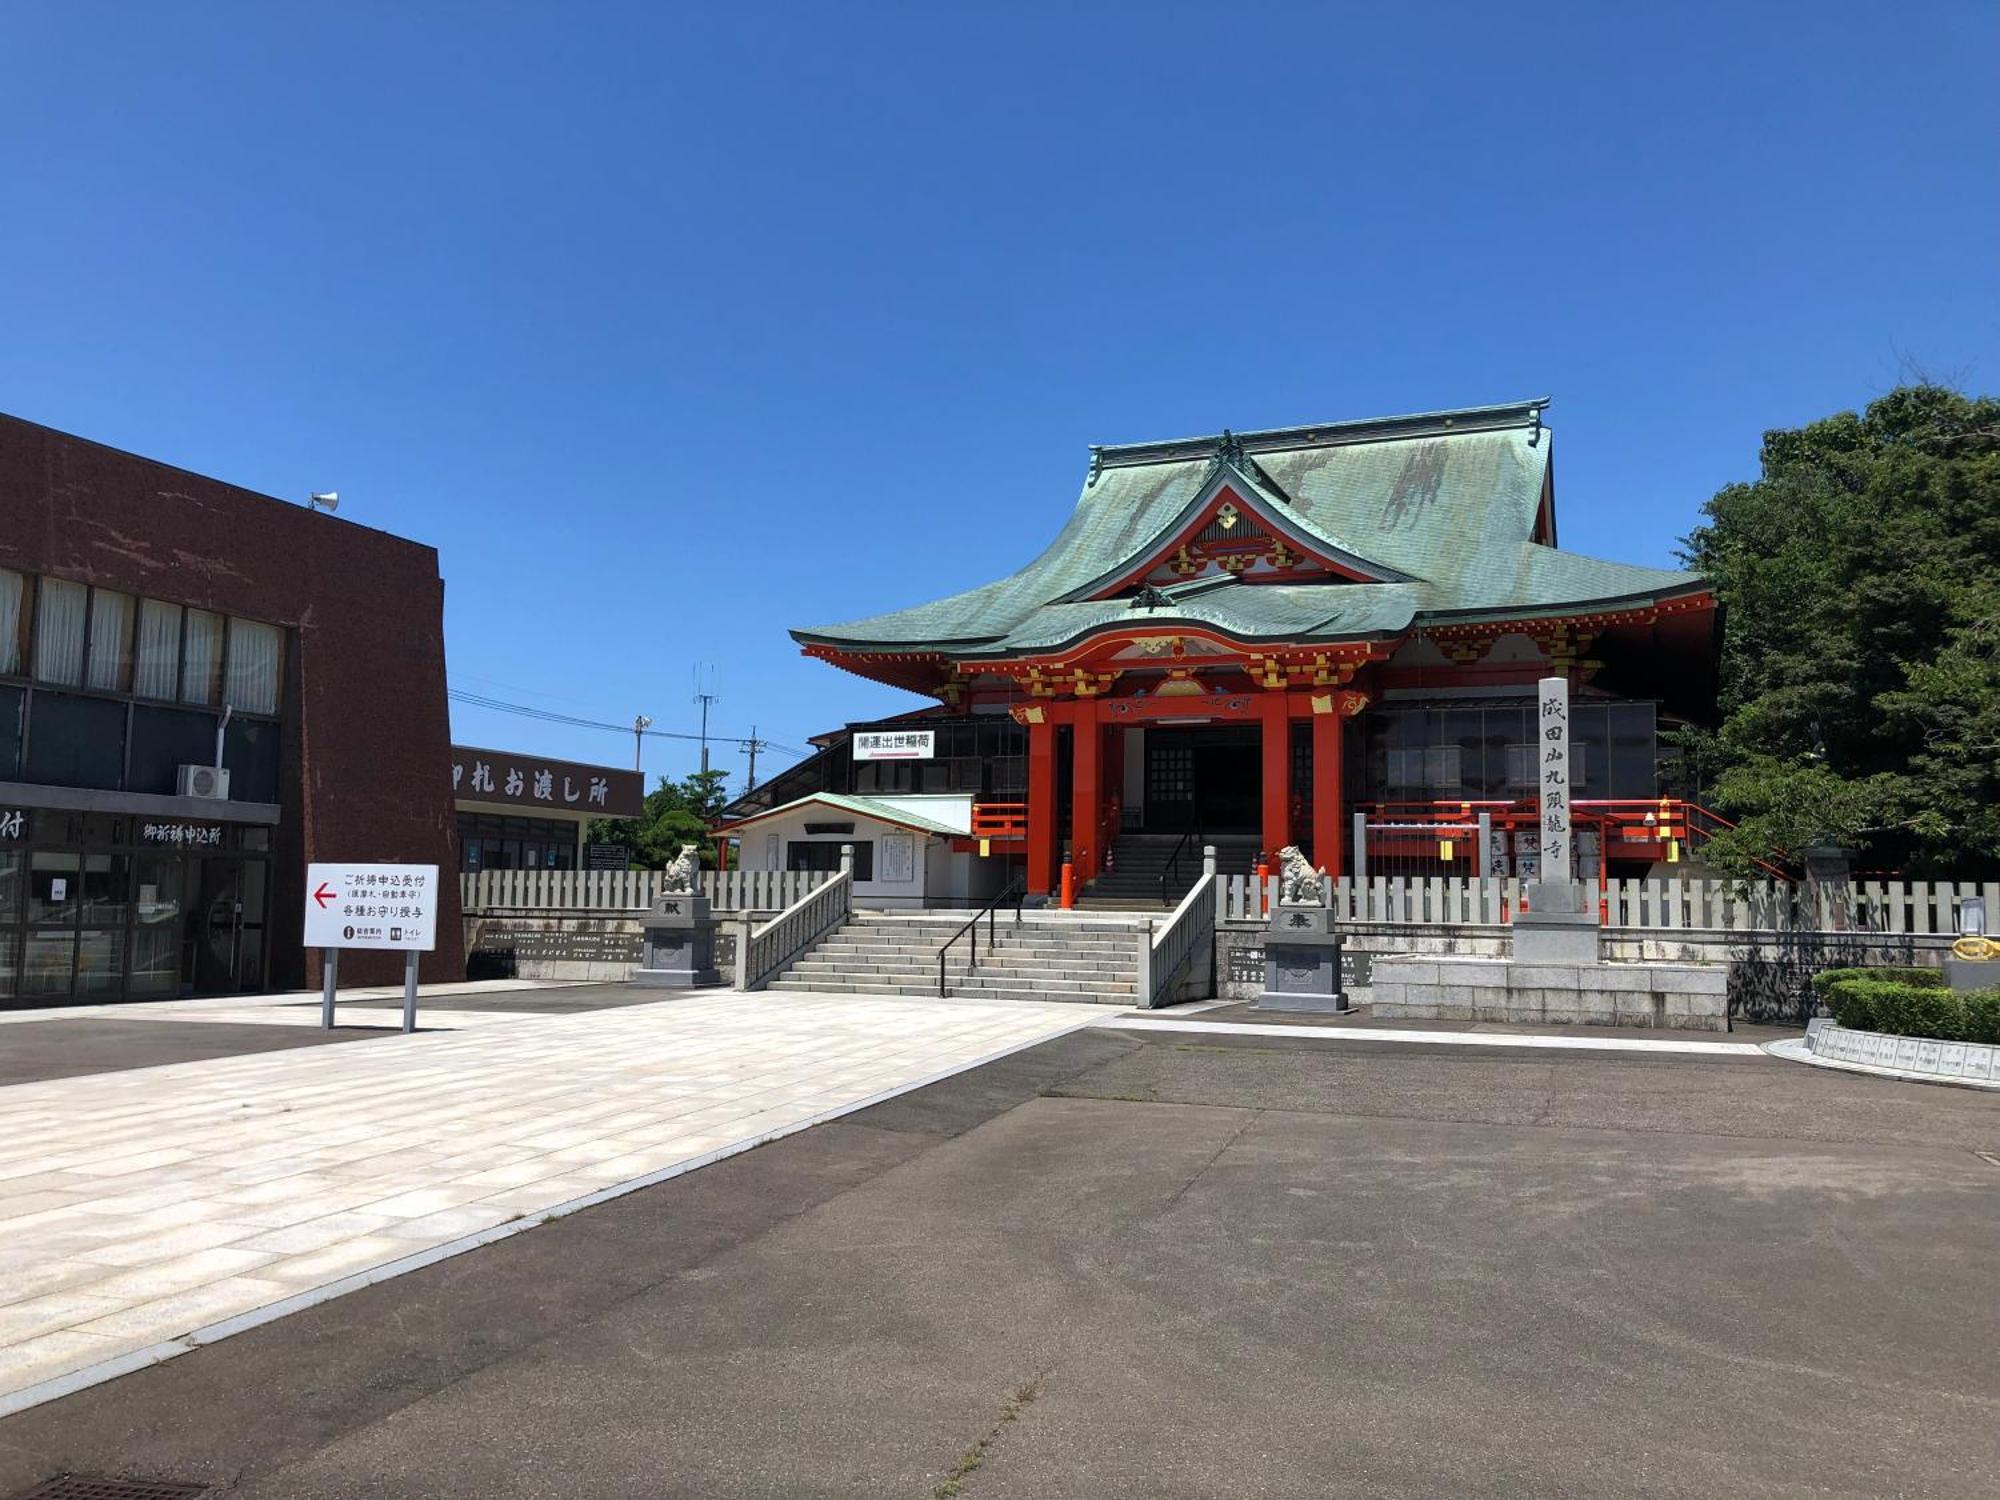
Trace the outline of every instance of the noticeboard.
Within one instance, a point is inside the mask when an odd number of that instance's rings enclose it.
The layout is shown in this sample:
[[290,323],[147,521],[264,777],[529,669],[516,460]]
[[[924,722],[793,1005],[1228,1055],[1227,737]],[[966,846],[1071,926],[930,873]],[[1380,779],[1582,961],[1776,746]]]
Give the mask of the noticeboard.
[[311,863],[307,871],[304,935],[306,948],[430,951],[436,947],[436,924],[439,895],[438,865]]
[[590,842],[585,844],[583,869],[595,871],[624,871],[630,867],[630,850],[626,845],[612,842]]

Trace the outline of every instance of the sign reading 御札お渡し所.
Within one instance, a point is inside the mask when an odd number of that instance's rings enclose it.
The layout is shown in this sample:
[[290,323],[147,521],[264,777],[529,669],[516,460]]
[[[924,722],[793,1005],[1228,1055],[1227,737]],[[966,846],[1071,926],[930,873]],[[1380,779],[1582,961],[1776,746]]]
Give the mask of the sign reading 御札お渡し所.
[[936,730],[906,731],[856,731],[852,740],[852,758],[857,761],[880,760],[913,760],[934,758]]
[[453,745],[452,790],[458,801],[603,817],[628,818],[644,814],[644,783],[640,772]]
[[312,863],[308,866],[303,944],[309,948],[348,948],[426,951],[434,950],[439,889],[437,865]]

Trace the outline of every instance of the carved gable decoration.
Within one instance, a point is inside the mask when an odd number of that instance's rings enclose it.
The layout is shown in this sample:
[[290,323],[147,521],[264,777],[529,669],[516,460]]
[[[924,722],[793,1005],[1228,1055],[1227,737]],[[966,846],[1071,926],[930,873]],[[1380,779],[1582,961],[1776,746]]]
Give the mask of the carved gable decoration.
[[1204,579],[1230,579],[1245,583],[1323,583],[1400,581],[1406,576],[1327,544],[1283,501],[1228,462],[1216,462],[1204,487],[1168,528],[1114,572],[1063,596],[1063,602],[1112,598],[1134,590],[1150,591]]

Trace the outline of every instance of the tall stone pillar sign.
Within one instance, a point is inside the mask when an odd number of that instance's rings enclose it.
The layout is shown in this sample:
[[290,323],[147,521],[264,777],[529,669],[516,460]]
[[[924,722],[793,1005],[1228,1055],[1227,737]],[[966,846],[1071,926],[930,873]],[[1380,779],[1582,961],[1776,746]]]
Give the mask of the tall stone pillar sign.
[[1567,886],[1573,879],[1571,848],[1570,710],[1567,678],[1556,676],[1541,679],[1538,684],[1537,742],[1539,764],[1540,816],[1539,882],[1553,886]]
[[1570,765],[1570,706],[1568,681],[1561,677],[1548,677],[1538,683],[1535,740],[1538,767],[1540,842],[1538,877],[1525,887],[1523,906],[1513,924],[1513,955],[1516,962],[1556,965],[1596,964],[1599,950],[1598,917],[1586,909],[1574,877],[1572,858],[1572,781]]

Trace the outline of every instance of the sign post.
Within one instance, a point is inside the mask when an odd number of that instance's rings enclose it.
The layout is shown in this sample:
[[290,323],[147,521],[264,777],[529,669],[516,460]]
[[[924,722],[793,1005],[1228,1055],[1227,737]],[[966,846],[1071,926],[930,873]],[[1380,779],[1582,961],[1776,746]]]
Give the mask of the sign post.
[[304,945],[322,949],[325,974],[322,1004],[322,1027],[333,1028],[339,952],[350,948],[405,951],[403,1032],[415,1032],[418,965],[418,953],[434,950],[440,874],[437,865],[311,863],[307,873],[304,933]]

